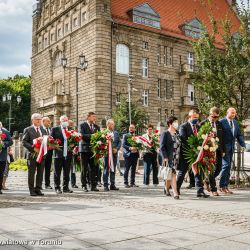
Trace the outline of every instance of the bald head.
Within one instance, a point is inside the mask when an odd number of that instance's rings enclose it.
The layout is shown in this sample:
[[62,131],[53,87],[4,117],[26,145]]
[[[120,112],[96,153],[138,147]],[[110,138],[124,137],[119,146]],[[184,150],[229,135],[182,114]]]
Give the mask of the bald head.
[[43,117],[42,119],[42,123],[44,127],[49,128],[51,124],[51,121],[49,117]]
[[235,108],[231,107],[227,110],[227,117],[230,121],[231,120],[235,119],[237,113]]

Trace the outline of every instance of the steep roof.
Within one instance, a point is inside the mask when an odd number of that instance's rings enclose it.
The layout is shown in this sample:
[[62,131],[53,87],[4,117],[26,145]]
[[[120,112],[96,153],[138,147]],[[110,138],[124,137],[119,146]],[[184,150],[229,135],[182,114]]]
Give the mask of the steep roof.
[[[170,36],[189,40],[190,38],[186,37],[182,31],[181,26],[187,22],[195,18],[199,20],[207,27],[209,32],[212,29],[209,16],[210,15],[214,16],[216,21],[220,21],[228,17],[232,22],[232,33],[237,32],[240,25],[240,21],[235,12],[231,8],[227,1],[228,0],[111,0],[111,7],[112,17],[114,21],[123,24],[157,32],[163,34]],[[158,13],[161,19],[161,28],[159,29],[151,27],[146,26],[141,24],[133,23],[129,15],[129,11],[135,8],[143,5],[144,4],[148,4],[154,11]],[[216,40],[218,44],[222,44],[222,37],[217,35]],[[218,31],[222,31],[222,27],[220,26]]]

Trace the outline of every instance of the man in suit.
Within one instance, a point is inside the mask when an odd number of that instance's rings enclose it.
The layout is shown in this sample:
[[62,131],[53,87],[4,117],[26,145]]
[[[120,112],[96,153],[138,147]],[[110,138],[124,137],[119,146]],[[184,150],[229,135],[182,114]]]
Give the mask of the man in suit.
[[[104,166],[103,175],[104,191],[116,190],[115,191],[119,190],[120,189],[115,186],[115,178],[117,159],[118,151],[120,150],[121,146],[121,141],[118,132],[114,130],[115,126],[114,120],[110,119],[106,122],[107,126],[108,132],[112,139],[111,141],[112,145],[112,149],[113,167],[113,172],[109,164],[109,158],[108,156],[104,157]],[[109,186],[108,179],[110,175],[110,189]]]
[[234,193],[230,190],[228,188],[230,176],[230,172],[232,159],[235,147],[235,140],[237,139],[238,142],[243,150],[245,149],[246,145],[244,141],[243,135],[241,133],[240,128],[238,123],[235,119],[236,115],[236,111],[235,108],[230,107],[227,111],[227,113],[226,117],[220,120],[222,127],[224,136],[224,140],[225,154],[222,160],[222,166],[220,182],[220,191],[227,194],[231,194]]
[[54,152],[54,180],[55,190],[57,194],[61,194],[62,193],[60,183],[61,185],[61,173],[63,168],[63,192],[66,193],[72,193],[73,191],[69,189],[69,181],[70,167],[72,159],[72,153],[69,149],[70,145],[68,145],[67,135],[68,131],[68,117],[64,115],[60,117],[60,125],[52,128],[51,135],[54,139],[58,139],[62,142],[62,146],[59,150],[55,149]]
[[[136,168],[139,156],[139,154],[138,150],[130,145],[128,141],[128,138],[135,135],[136,128],[134,124],[130,124],[129,129],[129,133],[124,135],[123,140],[123,147],[124,165],[125,170],[124,171],[124,182],[125,188],[135,187],[139,187],[135,184],[135,176]],[[129,171],[131,171],[130,186],[128,183],[128,179]]]
[[[179,171],[177,179],[177,190],[180,195],[180,189],[182,185],[185,176],[189,168],[189,164],[185,156],[185,149],[188,145],[187,141],[190,136],[192,135],[197,136],[199,126],[197,125],[199,120],[199,115],[198,111],[193,109],[189,113],[189,117],[188,121],[181,125],[179,131],[180,136],[181,140],[180,161],[179,166]],[[195,181],[195,185],[197,189],[197,197],[202,197],[206,198],[210,196],[206,194],[204,192],[203,184],[201,180],[201,178],[199,174],[194,175]]]
[[211,184],[210,185],[213,196],[219,196],[216,185],[216,177],[220,174],[222,163],[222,158],[225,152],[224,143],[223,131],[222,126],[219,120],[220,112],[219,108],[215,107],[211,107],[209,114],[209,117],[200,123],[200,126],[202,126],[209,121],[211,125],[216,132],[215,131],[216,138],[217,136],[219,140],[218,144],[218,148],[216,152],[216,164],[215,168],[212,173],[210,173],[209,177],[209,181],[208,183],[206,182],[207,185]]
[[[45,180],[45,188],[48,189],[52,189],[51,185],[50,184],[50,178],[51,168],[52,162],[53,150],[48,150],[45,161],[45,172],[44,176]],[[45,131],[46,131],[46,135],[50,135],[51,134],[51,130],[50,125],[51,127],[51,121],[49,117],[43,117],[42,122],[42,126]]]
[[[79,155],[73,155],[71,164],[70,169],[70,179],[72,188],[78,188],[78,186],[76,184],[76,176],[75,172],[76,166],[77,156]],[[72,130],[78,130],[76,126],[75,127],[75,122],[73,120],[69,120],[69,128],[67,129]]]
[[98,167],[99,166],[94,163],[93,153],[90,146],[91,137],[95,132],[100,131],[100,127],[95,124],[96,122],[96,114],[93,112],[88,112],[86,121],[81,123],[79,126],[79,131],[82,135],[82,140],[81,140],[79,145],[79,149],[81,160],[81,179],[82,187],[86,193],[87,191],[88,193],[87,182],[87,175],[89,172],[90,179],[91,191],[95,191],[96,192],[100,190],[96,187],[97,185]]
[[[31,126],[24,129],[22,142],[24,147],[27,149],[26,155],[28,167],[28,182],[30,194],[32,196],[41,196],[45,195],[41,192],[42,186],[43,176],[45,160],[46,155],[42,160],[40,164],[36,161],[36,156],[34,156],[34,153],[39,153],[39,149],[33,147],[33,140],[37,139],[38,137],[42,142],[42,138],[45,134],[46,136],[46,131],[42,128],[41,124],[42,120],[42,116],[38,113],[36,113],[31,116],[32,125]],[[35,177],[36,179],[36,184],[35,181]]]
[[0,150],[0,194],[2,194],[3,184],[2,186],[3,182],[4,171],[6,166],[8,152],[8,147],[10,147],[13,143],[12,139],[10,135],[9,131],[2,127],[2,123],[0,121],[0,144],[2,144],[2,150]]

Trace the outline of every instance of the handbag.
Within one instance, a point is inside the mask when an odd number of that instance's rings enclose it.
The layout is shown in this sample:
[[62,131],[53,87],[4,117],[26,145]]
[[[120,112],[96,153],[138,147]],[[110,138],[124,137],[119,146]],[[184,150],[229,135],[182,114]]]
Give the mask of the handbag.
[[169,165],[168,161],[165,165],[160,166],[158,173],[158,178],[165,180],[172,180],[172,176],[173,170]]

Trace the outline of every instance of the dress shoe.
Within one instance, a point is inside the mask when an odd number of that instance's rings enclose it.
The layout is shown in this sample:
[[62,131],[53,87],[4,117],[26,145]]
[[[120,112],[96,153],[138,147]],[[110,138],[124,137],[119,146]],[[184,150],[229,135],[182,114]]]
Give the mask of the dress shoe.
[[65,189],[64,188],[63,193],[73,193],[73,191],[69,189]]
[[44,192],[43,194],[40,189],[35,191],[38,196],[44,196]]
[[219,194],[216,190],[216,192],[212,192],[212,195],[215,196],[219,196]]
[[30,194],[30,196],[38,196],[38,195],[35,191],[31,191]]
[[44,187],[46,188],[44,189],[54,189],[49,185]]
[[125,188],[129,188],[131,187],[127,184],[125,184],[124,186]]
[[89,192],[88,188],[87,187],[83,187],[83,191],[85,192]]
[[197,197],[198,197],[201,198],[199,197],[206,198],[207,198],[211,195],[208,195],[203,192],[201,193],[197,193]]
[[94,187],[90,189],[92,190],[90,191],[98,192],[100,190],[95,187]]
[[111,190],[107,187],[104,187],[104,192],[107,192]]
[[174,198],[175,199],[179,199],[179,195],[175,195]]
[[76,185],[72,185],[72,188],[77,188],[79,187],[75,184]]
[[110,190],[118,191],[120,189],[115,186],[116,185],[111,185],[110,188]]
[[130,186],[135,188],[139,187],[139,186],[135,184],[131,184]]
[[56,194],[62,194],[62,191],[59,189],[54,190],[56,191]]
[[0,189],[0,194],[3,194],[1,190]]

